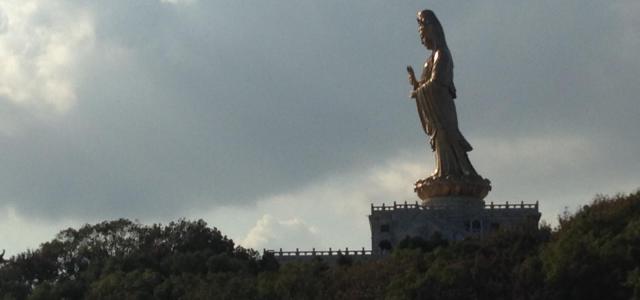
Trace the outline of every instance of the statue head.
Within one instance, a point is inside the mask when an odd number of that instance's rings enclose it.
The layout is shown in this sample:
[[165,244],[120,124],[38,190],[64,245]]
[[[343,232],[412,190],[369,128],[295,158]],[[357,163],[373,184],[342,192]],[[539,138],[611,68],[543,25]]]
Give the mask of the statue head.
[[433,50],[441,48],[446,48],[447,46],[443,29],[439,21],[433,11],[429,10],[425,10],[418,12],[417,19],[419,26],[419,31],[422,44],[426,46],[428,49]]

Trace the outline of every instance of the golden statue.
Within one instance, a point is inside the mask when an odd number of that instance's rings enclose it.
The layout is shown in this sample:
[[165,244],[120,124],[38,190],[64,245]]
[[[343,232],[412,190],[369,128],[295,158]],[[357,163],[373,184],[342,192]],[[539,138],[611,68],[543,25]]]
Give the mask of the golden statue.
[[429,178],[418,180],[415,189],[421,199],[426,201],[435,197],[454,196],[469,197],[483,199],[491,189],[489,180],[483,178],[476,172],[469,159],[467,153],[473,149],[459,130],[455,104],[456,90],[453,81],[453,62],[451,54],[446,42],[444,32],[438,19],[431,10],[422,10],[418,15],[419,32],[422,44],[432,53],[425,63],[420,80],[416,79],[413,69],[408,65],[409,80],[413,88],[411,96],[416,102],[418,114],[423,129],[430,138],[430,145],[435,154],[436,165],[433,174]]

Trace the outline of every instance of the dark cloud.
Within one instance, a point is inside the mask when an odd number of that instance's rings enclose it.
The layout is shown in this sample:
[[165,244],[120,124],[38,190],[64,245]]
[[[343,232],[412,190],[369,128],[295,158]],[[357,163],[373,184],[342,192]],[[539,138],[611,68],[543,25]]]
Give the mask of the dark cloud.
[[[81,218],[175,216],[198,207],[205,209],[220,205],[249,205],[261,198],[309,184],[328,175],[372,165],[403,149],[426,148],[408,93],[404,65],[420,65],[427,55],[418,43],[414,13],[425,4],[419,2],[400,4],[381,0],[346,4],[340,1],[255,3],[231,2],[224,4],[205,1],[170,6],[156,1],[97,1],[83,5],[94,16],[95,42],[93,53],[81,59],[77,84],[77,102],[71,110],[53,119],[30,121],[19,134],[1,137],[0,200],[22,213],[49,218],[76,216]],[[621,143],[636,151],[639,107],[633,98],[637,93],[638,64],[630,61],[638,42],[629,43],[617,33],[625,29],[623,19],[607,3],[588,5],[573,3],[539,2],[522,5],[483,3],[464,7],[442,4],[432,6],[444,24],[456,64],[456,83],[459,89],[458,109],[463,130],[470,140],[492,137],[544,136],[554,134],[583,136],[599,142]],[[625,174],[632,174],[630,168],[611,156],[610,163],[620,165]]]

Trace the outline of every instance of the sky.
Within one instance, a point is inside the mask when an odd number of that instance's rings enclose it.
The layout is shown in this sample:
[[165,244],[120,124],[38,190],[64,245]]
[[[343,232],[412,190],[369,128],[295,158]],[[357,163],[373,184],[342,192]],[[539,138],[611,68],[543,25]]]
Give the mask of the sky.
[[241,245],[257,249],[370,248],[369,214],[371,203],[414,202],[413,182],[432,173],[434,159],[412,103],[405,67],[412,64],[417,71],[429,54],[419,43],[415,12],[427,8],[434,10],[443,25],[455,64],[456,102],[461,131],[475,149],[468,155],[478,172],[492,181],[493,188],[485,202],[539,202],[543,220],[552,224],[564,210],[574,211],[600,194],[630,193],[640,188],[640,59],[640,3],[636,1],[451,1],[323,1],[87,0],[3,0],[0,4],[0,247],[10,255],[37,247],[63,229],[125,217],[147,224],[181,219],[203,219]]

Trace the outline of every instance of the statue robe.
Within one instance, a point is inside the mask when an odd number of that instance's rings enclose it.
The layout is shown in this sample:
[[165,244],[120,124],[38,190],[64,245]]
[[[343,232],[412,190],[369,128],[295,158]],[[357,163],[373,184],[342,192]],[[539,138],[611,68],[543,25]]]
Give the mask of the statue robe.
[[423,129],[430,138],[431,147],[435,154],[436,166],[432,177],[457,178],[469,176],[479,177],[469,160],[467,153],[472,150],[472,146],[466,140],[459,130],[454,100],[455,96],[455,87],[453,83],[453,62],[449,50],[445,48],[434,51],[425,64],[420,82],[421,84],[416,91],[416,100],[418,112]]

